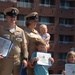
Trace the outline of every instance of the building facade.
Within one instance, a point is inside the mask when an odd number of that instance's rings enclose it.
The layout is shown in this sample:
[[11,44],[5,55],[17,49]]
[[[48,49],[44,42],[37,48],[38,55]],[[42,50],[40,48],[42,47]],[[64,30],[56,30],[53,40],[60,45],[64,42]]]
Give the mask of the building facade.
[[24,27],[25,25],[25,16],[30,13],[34,11],[38,12],[39,14],[39,22],[37,28],[38,30],[39,25],[42,24],[46,24],[48,27],[48,32],[50,33],[51,37],[50,44],[51,46],[49,50],[47,51],[53,54],[52,55],[55,60],[55,61],[52,67],[50,69],[49,67],[49,72],[52,74],[60,74],[64,67],[65,60],[67,52],[69,52],[71,50],[75,50],[75,0],[0,0],[0,25],[6,24],[4,22],[5,18],[4,20],[4,16],[3,12],[5,8],[12,7],[10,6],[16,7],[18,8],[20,12],[17,19],[18,19],[17,23],[20,27]]

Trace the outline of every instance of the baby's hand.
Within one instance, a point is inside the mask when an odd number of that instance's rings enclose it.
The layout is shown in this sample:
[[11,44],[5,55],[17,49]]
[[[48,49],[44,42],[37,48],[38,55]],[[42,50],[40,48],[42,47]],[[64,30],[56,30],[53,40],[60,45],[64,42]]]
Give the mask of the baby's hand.
[[62,74],[65,75],[66,73],[65,69],[64,71],[63,69]]

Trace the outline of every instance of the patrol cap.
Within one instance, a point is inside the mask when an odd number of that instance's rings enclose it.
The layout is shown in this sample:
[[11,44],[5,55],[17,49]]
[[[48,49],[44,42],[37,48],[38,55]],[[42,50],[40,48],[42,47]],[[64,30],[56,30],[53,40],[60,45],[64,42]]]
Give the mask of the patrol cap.
[[19,12],[19,10],[18,9],[14,7],[9,7],[11,8],[8,8],[4,10],[4,14],[10,16],[17,16]]
[[26,16],[26,20],[38,20],[38,13],[37,12],[33,12],[31,13]]

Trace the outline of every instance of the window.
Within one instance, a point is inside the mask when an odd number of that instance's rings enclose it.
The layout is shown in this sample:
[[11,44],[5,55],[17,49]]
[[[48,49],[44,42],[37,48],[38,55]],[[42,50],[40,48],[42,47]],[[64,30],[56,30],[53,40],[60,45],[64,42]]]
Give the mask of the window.
[[69,7],[69,3],[70,5],[69,1],[62,1],[61,0],[60,5],[61,8],[65,8]]
[[5,0],[0,0],[1,1],[7,1]]
[[59,35],[59,43],[73,43],[74,40],[74,36],[70,35]]
[[54,42],[54,34],[50,34],[51,38],[50,37],[50,42]]
[[23,20],[21,21],[25,20],[25,15],[19,14],[17,18],[19,20]]
[[21,14],[19,14],[17,18],[19,20],[17,22],[19,26],[25,26],[25,15]]
[[34,4],[33,5],[33,0],[18,0],[17,5],[17,7],[21,7],[32,8]]
[[39,0],[39,2],[40,6],[44,6],[49,7],[55,5],[55,0]]
[[40,4],[44,4],[55,5],[55,0],[39,0]]
[[72,18],[59,18],[59,23],[60,25],[69,27],[70,25],[70,27],[73,26],[74,26],[74,19]]
[[55,5],[55,0],[50,0],[50,5]]
[[67,53],[58,53],[58,61],[65,61]]
[[40,0],[40,2],[39,0],[40,4],[50,4],[50,0]]
[[75,1],[70,1],[70,7],[74,7],[75,9]]
[[70,8],[74,8],[75,10],[75,1],[65,1],[61,0],[60,3],[60,7],[62,8],[66,8],[66,9]]
[[28,2],[33,3],[33,0],[18,0],[16,1],[24,2]]
[[74,19],[63,18],[59,18],[59,24],[74,24]]
[[4,14],[2,13],[0,13],[0,20],[4,20]]
[[39,22],[47,24],[54,23],[55,20],[54,17],[48,17],[40,16],[39,18]]
[[39,18],[40,22],[42,22],[49,23],[50,21],[49,22],[49,17],[41,17]]

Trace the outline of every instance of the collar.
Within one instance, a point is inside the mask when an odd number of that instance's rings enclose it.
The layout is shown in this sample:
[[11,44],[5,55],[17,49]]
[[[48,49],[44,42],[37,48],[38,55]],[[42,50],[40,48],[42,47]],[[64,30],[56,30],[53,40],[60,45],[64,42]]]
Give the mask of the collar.
[[38,33],[34,28],[33,30],[29,29],[26,25],[26,29],[28,32],[32,32],[36,34]]
[[4,30],[11,32],[9,33],[14,33],[16,30],[17,25],[16,27],[15,25],[15,28],[8,28],[8,26],[4,25]]

